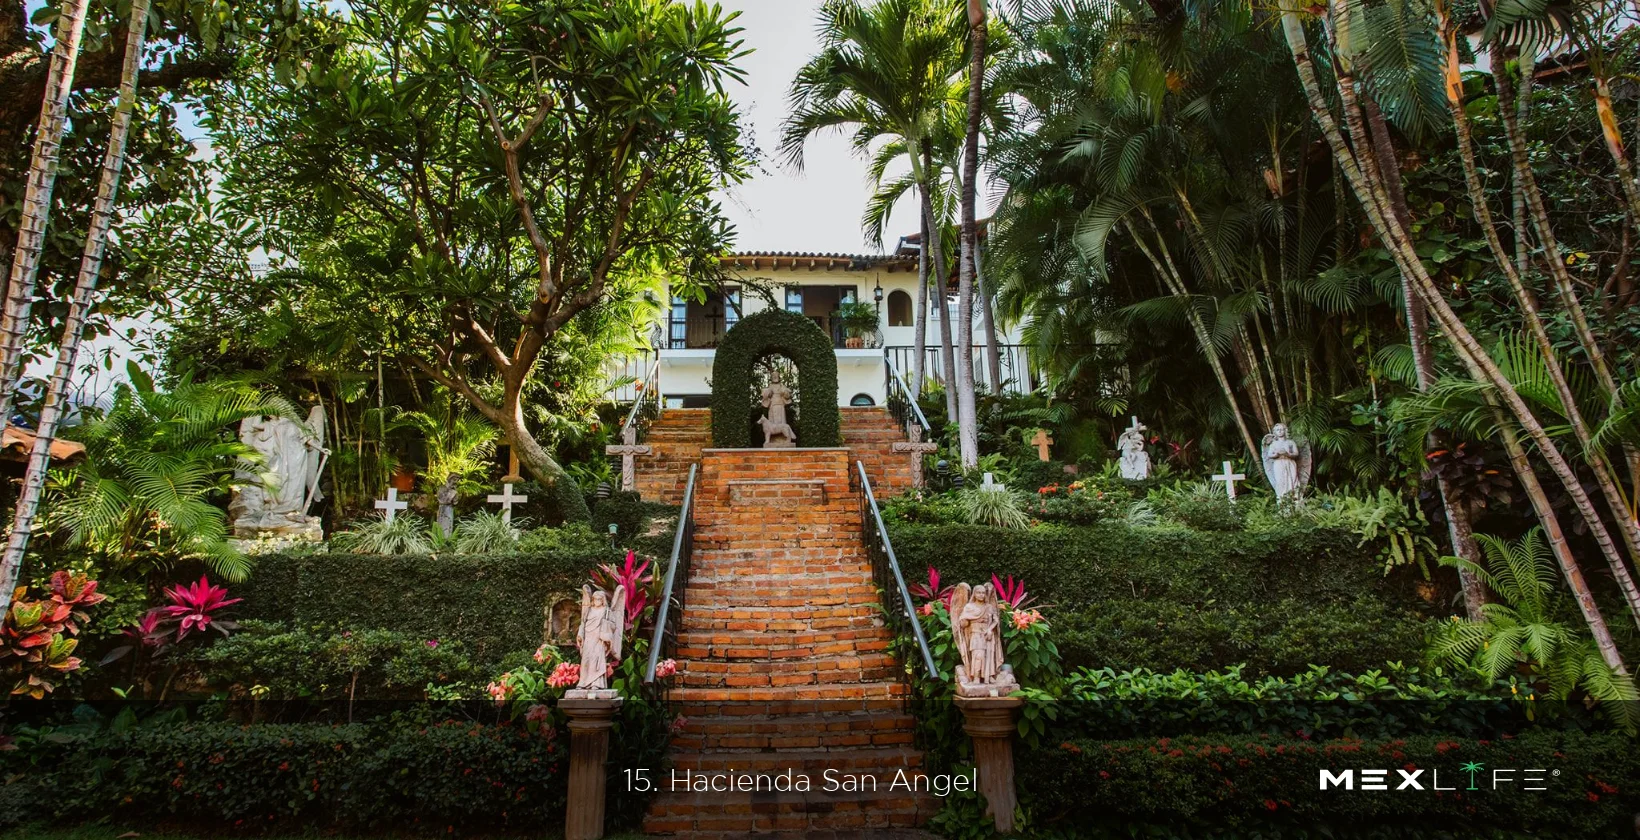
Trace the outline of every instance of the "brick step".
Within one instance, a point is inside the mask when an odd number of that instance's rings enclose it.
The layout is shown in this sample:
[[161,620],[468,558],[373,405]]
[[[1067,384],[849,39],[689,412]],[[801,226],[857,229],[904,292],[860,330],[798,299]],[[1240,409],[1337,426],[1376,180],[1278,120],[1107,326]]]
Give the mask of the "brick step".
[[855,748],[875,746],[908,746],[913,743],[915,723],[913,716],[897,711],[880,711],[866,713],[811,715],[756,715],[689,718],[683,731],[672,738],[671,749],[681,752],[698,752],[736,750],[783,750]]
[[644,820],[645,834],[665,834],[688,840],[892,840],[932,837],[913,829],[938,812],[939,803],[933,796],[906,796],[904,791],[822,793],[823,777],[810,781],[817,789],[803,793],[693,794],[665,794],[656,798]]
[[795,713],[787,710],[830,711],[865,710],[884,707],[877,705],[864,705],[859,702],[905,698],[910,692],[902,682],[886,682],[803,686],[763,687],[733,689],[688,687],[673,688],[669,693],[669,699],[676,704],[695,704],[727,708],[732,706],[747,714],[776,714]]
[[920,751],[901,747],[884,747],[830,750],[738,751],[723,750],[704,752],[673,752],[670,766],[676,771],[688,770],[694,772],[725,773],[731,770],[748,773],[780,773],[790,769],[797,773],[809,773],[815,781],[824,770],[879,777],[886,783],[894,778],[897,771],[904,770],[909,774],[921,769],[923,757]]
[[689,603],[686,611],[689,617],[705,621],[738,620],[801,621],[842,618],[873,617],[879,614],[872,606],[862,604],[814,605],[795,607],[774,607],[763,605],[729,606],[714,606]]
[[848,550],[833,548],[823,557],[805,554],[793,557],[781,552],[771,554],[767,551],[723,548],[702,543],[697,536],[691,561],[692,573],[708,580],[731,576],[761,576],[776,575],[802,578],[789,581],[796,586],[806,583],[811,575],[831,577],[841,575],[870,575],[871,569],[869,558],[863,548]]
[[818,590],[794,596],[788,588],[785,596],[773,594],[782,590],[771,588],[729,587],[719,588],[698,588],[692,584],[685,590],[685,600],[690,609],[725,608],[760,605],[775,608],[789,608],[835,606],[868,606],[877,602],[876,590],[867,587],[860,587],[828,591]]
[[778,633],[756,632],[716,632],[686,631],[679,634],[677,642],[678,657],[686,659],[707,658],[765,660],[848,654],[888,650],[893,638],[885,627],[857,630]]
[[684,686],[717,686],[730,687],[821,685],[880,682],[894,679],[899,671],[892,656],[879,654],[847,655],[822,658],[754,661],[688,660],[680,665],[678,680]]
[[863,629],[883,626],[876,613],[865,615],[847,615],[831,617],[811,617],[799,619],[756,618],[727,616],[717,617],[705,617],[695,610],[686,608],[681,629],[695,631],[714,630],[768,632],[803,632],[845,629]]
[[[835,717],[906,713],[906,705],[903,697],[874,697],[864,698],[781,700],[749,701],[702,700],[674,701],[671,708],[685,718],[684,731],[689,731],[689,723],[696,720],[787,718],[821,715]],[[701,691],[697,689],[674,689],[670,696],[675,698],[679,690]],[[721,695],[723,690],[713,690]]]
[[691,560],[691,573],[687,584],[691,591],[707,592],[716,589],[733,589],[738,590],[757,589],[790,593],[795,591],[822,590],[831,591],[839,588],[873,590],[868,576],[872,570],[867,563],[850,563],[830,571],[815,570],[785,574],[777,574],[716,561],[703,564],[698,555]]

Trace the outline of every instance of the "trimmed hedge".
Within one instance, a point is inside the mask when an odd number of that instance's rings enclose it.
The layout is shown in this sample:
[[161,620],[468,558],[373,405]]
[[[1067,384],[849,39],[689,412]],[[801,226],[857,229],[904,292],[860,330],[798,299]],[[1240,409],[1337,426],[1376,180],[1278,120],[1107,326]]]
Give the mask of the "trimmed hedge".
[[837,363],[832,341],[807,317],[780,309],[767,309],[744,318],[726,333],[715,353],[712,375],[712,445],[721,448],[747,448],[752,446],[752,368],[759,359],[777,353],[791,358],[798,370],[798,390],[802,401],[795,425],[798,445],[805,447],[835,447],[841,445],[841,414],[837,404],[838,382]]
[[567,785],[567,737],[548,738],[513,727],[450,721],[431,725],[201,724],[139,727],[121,734],[106,734],[56,749],[51,759],[29,767],[26,752],[13,752],[0,762],[7,772],[7,783],[0,790],[0,825],[51,817],[56,821],[97,819],[180,822],[257,830],[283,826],[421,830],[426,832],[476,834],[491,830],[555,830],[562,825]]
[[1422,607],[1404,576],[1384,578],[1381,563],[1350,534],[1332,529],[1303,528],[1280,532],[1204,532],[1178,528],[1135,528],[1119,522],[1086,527],[1041,526],[1022,531],[970,526],[890,522],[892,542],[909,582],[921,582],[926,566],[937,568],[944,584],[987,581],[993,573],[1022,580],[1036,603],[1047,604],[1055,641],[1069,666],[1205,671],[1246,662],[1249,673],[1301,673],[1313,662],[1360,673],[1396,660],[1417,662],[1422,656],[1425,624]]
[[[1257,836],[1398,836],[1431,836],[1448,831],[1467,838],[1505,830],[1546,837],[1615,837],[1631,835],[1635,811],[1640,809],[1640,752],[1632,739],[1620,735],[1534,730],[1514,738],[1486,741],[1427,735],[1390,740],[1313,741],[1245,736],[1196,737],[1110,741],[1077,740],[1021,753],[1017,777],[1035,829],[1055,829],[1064,837],[1110,837],[1111,829],[1142,822],[1150,836],[1199,836],[1238,829],[1257,829]],[[1356,790],[1319,790],[1320,770],[1356,770]],[[1359,790],[1362,769],[1387,769],[1390,791]],[[1395,769],[1426,770],[1419,778],[1425,790],[1394,790],[1401,780]],[[1523,791],[1525,769],[1543,769],[1543,791]],[[1513,783],[1492,787],[1492,771],[1514,768]],[[1462,764],[1482,763],[1473,793]],[[1438,772],[1440,786],[1461,790],[1435,792],[1431,771]]]
[[233,589],[246,597],[240,617],[293,622],[297,626],[323,625],[351,629],[386,629],[427,639],[459,640],[477,663],[494,663],[512,651],[533,650],[541,639],[547,601],[553,593],[577,591],[598,563],[614,562],[619,555],[600,540],[593,545],[566,545],[561,551],[482,555],[376,555],[354,554],[267,555],[259,558],[249,581]]

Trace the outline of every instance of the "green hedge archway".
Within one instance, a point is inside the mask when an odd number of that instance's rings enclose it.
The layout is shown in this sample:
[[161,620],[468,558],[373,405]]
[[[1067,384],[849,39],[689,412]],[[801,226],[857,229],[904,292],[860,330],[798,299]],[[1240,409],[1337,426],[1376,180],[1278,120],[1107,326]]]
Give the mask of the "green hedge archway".
[[795,427],[799,447],[833,447],[841,445],[841,414],[837,405],[838,379],[836,355],[831,339],[805,316],[779,309],[768,309],[746,317],[727,332],[716,350],[712,375],[712,446],[722,448],[752,448],[752,407],[750,397],[754,364],[764,357],[777,353],[791,359],[798,369],[797,389],[801,400]]

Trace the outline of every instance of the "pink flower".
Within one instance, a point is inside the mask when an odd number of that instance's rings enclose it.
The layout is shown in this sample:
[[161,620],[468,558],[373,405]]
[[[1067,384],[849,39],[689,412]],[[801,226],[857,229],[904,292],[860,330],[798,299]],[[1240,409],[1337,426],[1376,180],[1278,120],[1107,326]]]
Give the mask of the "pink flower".
[[439,641],[436,639],[430,639],[425,642],[426,646],[430,649],[436,649],[439,645]]
[[677,670],[677,663],[675,659],[668,658],[661,661],[657,664],[655,674],[656,678],[667,678],[673,676]]
[[639,563],[634,552],[629,550],[621,569],[609,564],[603,564],[592,574],[593,582],[612,594],[618,586],[624,586],[627,594],[625,625],[629,631],[636,631],[648,601],[647,585],[655,581],[655,576],[648,571],[651,563],[647,560]]
[[933,614],[934,610],[934,601],[928,601],[919,610],[923,616],[929,616]]
[[191,631],[209,629],[214,619],[213,612],[244,600],[239,598],[227,598],[228,589],[209,584],[207,577],[203,576],[194,584],[176,586],[165,589],[165,594],[171,603],[159,608],[166,618],[181,620],[177,635],[178,641]]
[[489,683],[486,690],[498,706],[505,704],[515,689],[508,681],[510,674],[503,674],[499,681]]
[[1005,583],[993,574],[991,583],[999,601],[1006,603],[1016,609],[1024,608],[1031,599],[1026,593],[1023,581],[1016,582],[1011,574]]
[[[533,660],[539,664],[546,664],[550,659],[555,658],[556,651],[548,644],[542,644],[533,655]],[[549,656],[549,649],[553,653]]]
[[550,709],[547,705],[541,704],[533,704],[527,711],[525,717],[526,721],[533,723],[540,723],[550,719]]
[[1012,613],[1012,622],[1016,629],[1024,630],[1035,624],[1043,621],[1043,617],[1038,610],[1014,610]]
[[571,687],[577,684],[580,678],[579,665],[575,663],[561,662],[547,678],[548,685],[557,688]]

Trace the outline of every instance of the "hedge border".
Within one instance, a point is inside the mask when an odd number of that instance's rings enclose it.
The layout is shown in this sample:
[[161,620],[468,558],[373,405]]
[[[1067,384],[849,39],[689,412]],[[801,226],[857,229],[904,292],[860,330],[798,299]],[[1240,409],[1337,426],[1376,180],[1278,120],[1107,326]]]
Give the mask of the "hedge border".
[[776,352],[791,358],[798,368],[798,386],[803,402],[796,421],[797,444],[806,447],[833,447],[841,445],[841,414],[837,404],[838,374],[835,350],[830,339],[807,317],[780,309],[769,309],[746,317],[726,333],[715,353],[712,374],[713,393],[711,403],[713,447],[723,448],[751,448],[752,407],[747,397],[752,388],[752,366],[760,359]]

